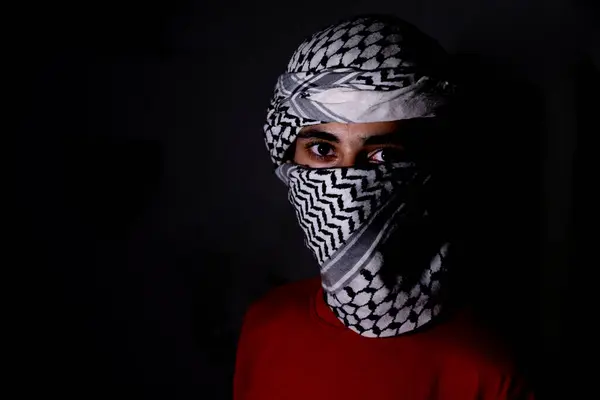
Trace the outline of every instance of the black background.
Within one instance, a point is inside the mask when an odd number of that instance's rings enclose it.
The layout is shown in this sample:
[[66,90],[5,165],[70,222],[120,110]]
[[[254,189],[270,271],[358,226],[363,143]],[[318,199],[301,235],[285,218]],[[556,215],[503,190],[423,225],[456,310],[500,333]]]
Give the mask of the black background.
[[474,205],[480,215],[481,242],[476,251],[481,267],[471,278],[502,332],[518,347],[525,370],[548,399],[583,392],[588,371],[584,361],[593,342],[593,307],[589,301],[594,261],[585,261],[575,247],[575,222],[589,215],[573,204],[586,196],[578,144],[598,131],[597,114],[598,72],[597,9],[592,2],[541,1],[314,1],[273,3],[176,1],[151,3],[135,0],[126,2],[65,2],[13,5],[7,9],[5,95],[10,105],[5,120],[5,135],[16,139],[9,153],[15,186],[8,189],[16,201],[7,211],[9,240],[6,269],[17,276],[6,279],[7,307],[15,322],[6,323],[18,340],[10,342],[10,370],[23,393],[31,390],[83,399],[125,394],[132,398],[229,398],[238,330],[247,305],[274,285],[314,275],[317,271],[285,198],[285,187],[275,179],[262,139],[262,123],[275,80],[301,39],[327,23],[361,12],[389,12],[408,20],[436,39],[458,59],[463,76],[479,82],[470,128],[475,131],[473,157],[463,171],[473,181]]

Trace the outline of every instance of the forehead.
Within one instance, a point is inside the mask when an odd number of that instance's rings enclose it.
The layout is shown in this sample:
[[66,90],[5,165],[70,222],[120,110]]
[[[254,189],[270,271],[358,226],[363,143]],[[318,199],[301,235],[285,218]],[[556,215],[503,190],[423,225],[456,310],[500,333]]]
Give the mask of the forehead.
[[338,134],[353,134],[374,135],[390,133],[399,130],[401,125],[400,121],[390,121],[386,122],[356,123],[339,123],[335,122],[312,125],[303,127],[300,132],[308,132],[317,131]]

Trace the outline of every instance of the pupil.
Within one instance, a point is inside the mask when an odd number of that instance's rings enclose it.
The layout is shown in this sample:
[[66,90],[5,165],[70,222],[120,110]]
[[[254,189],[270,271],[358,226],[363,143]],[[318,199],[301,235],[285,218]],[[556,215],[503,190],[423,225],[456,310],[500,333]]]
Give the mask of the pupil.
[[380,155],[382,160],[385,161],[387,161],[389,156],[387,155],[388,151],[386,150],[382,150]]
[[328,146],[329,145],[323,144],[319,144],[317,147],[317,152],[321,155],[327,155],[328,151],[329,151]]

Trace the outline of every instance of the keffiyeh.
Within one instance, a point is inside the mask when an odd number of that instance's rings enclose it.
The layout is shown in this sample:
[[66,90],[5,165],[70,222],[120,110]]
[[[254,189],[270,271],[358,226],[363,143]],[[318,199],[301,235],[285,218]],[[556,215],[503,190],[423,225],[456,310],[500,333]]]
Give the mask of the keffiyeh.
[[[286,72],[279,77],[268,112],[265,127],[265,140],[278,176],[289,186],[289,197],[306,238],[306,243],[319,262],[326,302],[342,322],[352,330],[366,337],[388,337],[411,331],[427,323],[441,311],[439,295],[445,269],[444,259],[449,245],[444,242],[434,242],[434,251],[429,252],[427,261],[415,271],[415,265],[395,265],[392,244],[411,229],[427,230],[431,225],[425,195],[431,174],[414,163],[380,164],[365,168],[335,168],[315,169],[289,163],[288,152],[302,126],[330,122],[376,122],[415,118],[435,117],[447,101],[452,86],[435,72],[443,64],[445,53],[434,41],[403,21],[387,18],[367,16],[347,20],[318,32],[302,44],[293,55]],[[403,241],[398,247],[409,245]],[[437,237],[432,230],[430,237]]]

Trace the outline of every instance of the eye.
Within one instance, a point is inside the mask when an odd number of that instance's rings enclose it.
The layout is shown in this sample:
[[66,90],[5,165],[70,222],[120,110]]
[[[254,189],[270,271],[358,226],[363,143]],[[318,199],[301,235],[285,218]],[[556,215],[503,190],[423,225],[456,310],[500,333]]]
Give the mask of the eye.
[[397,162],[401,161],[404,157],[403,153],[401,149],[391,148],[384,148],[373,152],[369,156],[369,162],[376,163],[384,163]]
[[334,155],[334,150],[333,146],[327,143],[322,142],[320,143],[316,143],[312,144],[309,146],[309,150],[314,154],[319,157],[326,157]]

